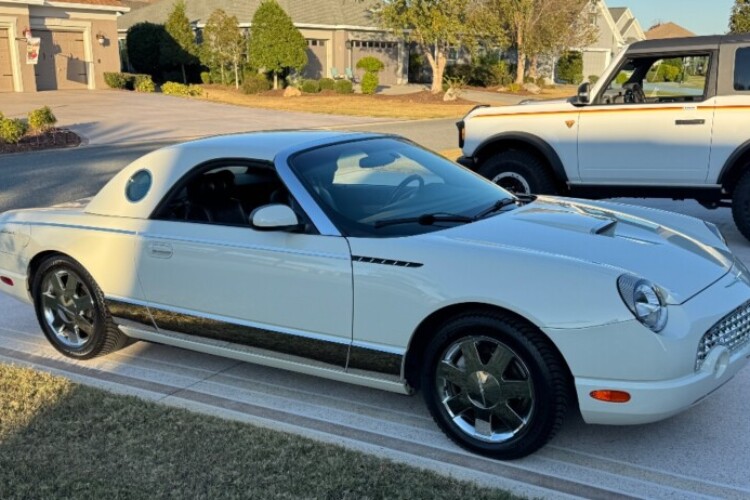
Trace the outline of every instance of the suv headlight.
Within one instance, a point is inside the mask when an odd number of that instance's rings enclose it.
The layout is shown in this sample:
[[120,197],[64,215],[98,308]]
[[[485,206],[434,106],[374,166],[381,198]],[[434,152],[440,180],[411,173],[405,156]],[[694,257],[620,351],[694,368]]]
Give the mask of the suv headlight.
[[653,331],[657,333],[664,329],[666,325],[668,317],[668,313],[664,298],[664,294],[661,289],[649,281],[630,274],[626,274],[619,277],[617,283],[619,292],[624,302],[638,320]]

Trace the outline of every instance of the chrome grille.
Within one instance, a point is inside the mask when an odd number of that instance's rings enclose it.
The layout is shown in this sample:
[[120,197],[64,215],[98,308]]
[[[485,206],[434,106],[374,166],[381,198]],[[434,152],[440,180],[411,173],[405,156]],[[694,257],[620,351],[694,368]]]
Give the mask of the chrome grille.
[[730,352],[735,352],[744,346],[750,339],[750,302],[747,302],[726,316],[710,329],[702,338],[698,348],[696,364],[696,371],[700,368],[711,350],[715,347],[719,345],[725,346]]

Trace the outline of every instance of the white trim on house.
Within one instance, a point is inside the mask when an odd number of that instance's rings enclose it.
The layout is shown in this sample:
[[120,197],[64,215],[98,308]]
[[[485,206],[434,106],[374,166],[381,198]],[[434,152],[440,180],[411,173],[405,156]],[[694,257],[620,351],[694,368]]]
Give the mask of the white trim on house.
[[10,48],[11,68],[13,79],[14,92],[23,92],[24,90],[22,74],[21,58],[18,49],[18,44],[15,42],[19,35],[16,28],[16,17],[10,17],[0,16],[0,28],[8,30],[9,42]]
[[[93,4],[60,2],[44,0],[34,5],[46,5],[66,10],[74,9],[75,10],[81,9],[82,10],[99,10],[113,12],[125,13],[131,10],[129,7],[123,6],[117,7],[117,6]],[[30,3],[29,1],[24,3]]]

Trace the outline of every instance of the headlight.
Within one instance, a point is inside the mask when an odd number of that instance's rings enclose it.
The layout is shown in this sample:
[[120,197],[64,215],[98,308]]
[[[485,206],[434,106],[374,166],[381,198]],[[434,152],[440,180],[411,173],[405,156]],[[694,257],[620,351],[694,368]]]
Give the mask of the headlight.
[[647,280],[628,274],[619,277],[617,283],[619,292],[626,305],[640,322],[655,332],[660,332],[666,325],[668,317],[668,312],[664,302],[663,293],[657,286]]
[[714,224],[710,222],[706,221],[704,221],[704,222],[707,227],[715,236],[721,240],[724,245],[726,245],[726,239],[719,228]]

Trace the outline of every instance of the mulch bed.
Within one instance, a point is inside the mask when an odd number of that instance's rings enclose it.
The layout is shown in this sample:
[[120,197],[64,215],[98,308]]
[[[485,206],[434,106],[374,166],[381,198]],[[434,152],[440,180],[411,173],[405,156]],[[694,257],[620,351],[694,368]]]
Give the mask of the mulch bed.
[[0,154],[36,151],[50,149],[67,148],[79,146],[81,143],[81,138],[73,132],[67,129],[61,129],[55,128],[41,134],[28,136],[23,137],[18,144],[12,144],[0,142]]
[[459,98],[454,101],[443,101],[444,92],[434,94],[431,92],[426,90],[414,93],[399,95],[379,95],[379,98],[395,101],[424,104],[465,105],[477,104],[471,101]]

